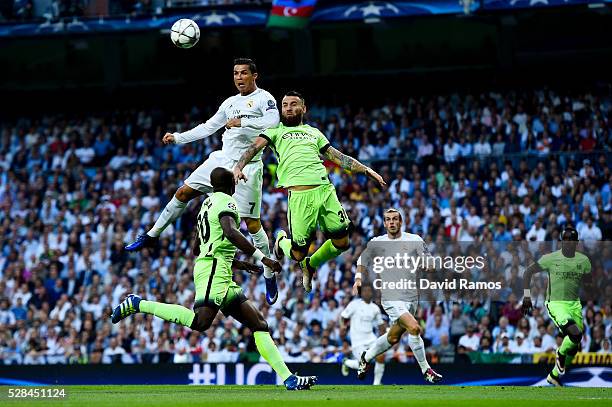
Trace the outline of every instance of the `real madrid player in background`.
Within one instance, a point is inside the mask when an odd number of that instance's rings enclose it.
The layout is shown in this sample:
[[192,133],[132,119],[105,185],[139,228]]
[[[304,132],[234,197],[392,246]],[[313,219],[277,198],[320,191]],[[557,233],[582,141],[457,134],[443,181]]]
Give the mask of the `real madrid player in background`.
[[[244,181],[249,182],[250,176],[244,170],[245,166],[269,144],[278,159],[278,185],[288,189],[288,221],[290,232],[289,238],[284,230],[277,234],[274,248],[275,254],[279,260],[287,255],[299,262],[303,275],[303,285],[306,292],[312,291],[311,280],[318,267],[331,259],[336,257],[349,248],[349,231],[350,221],[336,194],[335,189],[329,178],[321,156],[354,173],[363,173],[376,181],[382,186],[386,185],[382,177],[373,170],[353,158],[343,154],[333,147],[321,131],[302,122],[307,109],[302,94],[292,91],[287,93],[282,100],[282,113],[281,124],[262,133],[244,153],[234,168],[236,182]],[[318,224],[327,239],[311,257],[307,257],[309,247],[315,236]]]
[[[373,344],[360,355],[358,371],[358,379],[363,380],[370,368],[372,360],[385,352],[400,341],[400,337],[407,331],[409,335],[409,345],[420,368],[426,382],[435,383],[442,381],[442,376],[433,370],[427,362],[424,343],[420,335],[421,329],[414,316],[418,307],[418,290],[406,288],[401,290],[381,290],[381,305],[390,318],[391,326],[388,332],[377,338]],[[373,238],[371,242],[409,242],[409,255],[414,256],[427,255],[428,251],[423,240],[420,236],[402,231],[402,216],[398,210],[392,208],[385,210],[383,222],[387,234]],[[369,266],[370,260],[361,258],[368,254],[363,254],[357,260],[357,271],[353,288],[353,295],[357,295],[368,270],[364,263]],[[384,274],[380,275],[384,278]]]
[[[373,330],[378,328],[381,332],[384,328],[384,322],[379,307],[372,301],[373,297],[373,289],[371,285],[364,285],[361,289],[361,298],[354,298],[341,313],[341,323],[350,322],[349,332],[351,348],[354,359],[344,359],[342,365],[342,374],[347,377],[351,369],[357,370],[359,366],[359,360],[362,353],[375,342],[377,338]],[[384,372],[384,355],[380,354],[376,359],[374,371],[374,385],[380,385]]]
[[[234,83],[240,93],[226,99],[220,106],[218,110],[210,119],[190,130],[180,133],[166,133],[162,140],[164,144],[180,144],[189,143],[212,135],[222,128],[226,129],[222,137],[222,150],[214,152],[187,178],[161,213],[154,225],[150,230],[125,247],[126,251],[135,251],[156,245],[162,232],[184,212],[190,200],[204,194],[210,193],[212,189],[210,177],[211,171],[217,167],[223,167],[231,170],[247,148],[251,146],[253,140],[267,129],[279,125],[279,114],[275,100],[269,92],[257,87],[256,82],[258,75],[255,63],[249,58],[239,58],[234,61],[233,73]],[[260,221],[260,212],[262,196],[263,166],[260,154],[256,154],[246,163],[244,172],[248,177],[248,181],[237,186],[235,194],[239,214],[245,222],[256,247],[269,257],[270,253],[269,241]],[[276,279],[269,267],[264,266],[264,273],[268,303],[273,304],[278,297],[277,292]]]
[[561,235],[561,249],[542,256],[538,261],[527,268],[524,274],[524,296],[522,306],[524,314],[529,313],[532,308],[530,286],[532,275],[544,271],[548,273],[548,284],[545,305],[552,320],[559,330],[564,339],[556,354],[556,362],[552,371],[547,377],[548,382],[556,386],[562,386],[561,379],[579,348],[584,330],[582,307],[579,295],[582,282],[588,285],[592,285],[591,264],[587,256],[577,251],[578,235],[577,230],[570,226],[565,228]]
[[291,373],[285,364],[280,353],[270,335],[268,326],[262,314],[244,295],[241,288],[232,280],[233,275],[232,267],[244,269],[252,272],[258,270],[258,266],[235,259],[236,248],[258,260],[276,272],[280,272],[281,266],[279,262],[271,259],[260,250],[254,247],[239,231],[240,219],[237,202],[232,196],[236,190],[232,171],[219,167],[212,170],[210,176],[213,192],[203,203],[198,218],[194,253],[197,253],[193,274],[196,294],[193,311],[180,305],[143,300],[139,296],[131,294],[118,306],[114,310],[111,317],[113,323],[117,323],[128,316],[140,312],[145,313],[202,332],[208,330],[220,309],[225,316],[231,316],[249,328],[253,333],[256,346],[260,354],[283,380],[287,390],[307,390],[318,381],[316,376],[298,376]]

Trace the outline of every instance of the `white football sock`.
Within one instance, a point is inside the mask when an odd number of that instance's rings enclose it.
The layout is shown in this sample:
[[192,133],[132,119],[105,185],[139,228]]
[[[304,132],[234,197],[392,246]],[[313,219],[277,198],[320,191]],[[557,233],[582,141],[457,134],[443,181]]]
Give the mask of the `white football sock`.
[[381,383],[385,368],[385,364],[383,363],[376,362],[375,364],[374,373],[374,380],[373,385],[381,385]]
[[354,359],[345,359],[344,362],[345,365],[351,369],[357,370],[359,366],[359,361]]
[[387,333],[377,338],[375,342],[366,352],[365,356],[365,360],[369,362],[370,361],[380,354],[384,352],[392,347],[388,340]]
[[424,343],[421,337],[409,334],[409,345],[421,369],[422,373],[425,373],[426,370],[430,368],[430,366],[427,361],[426,358]]
[[153,227],[147,234],[152,237],[159,237],[166,227],[180,217],[185,210],[188,203],[183,202],[177,199],[176,196],[173,196],[164,209],[155,223]]
[[[256,233],[249,235],[252,237],[254,244],[256,248],[262,251],[266,257],[270,257],[271,255],[269,244],[269,239],[262,226]],[[271,269],[264,265],[264,277],[269,278],[273,277],[273,273]]]

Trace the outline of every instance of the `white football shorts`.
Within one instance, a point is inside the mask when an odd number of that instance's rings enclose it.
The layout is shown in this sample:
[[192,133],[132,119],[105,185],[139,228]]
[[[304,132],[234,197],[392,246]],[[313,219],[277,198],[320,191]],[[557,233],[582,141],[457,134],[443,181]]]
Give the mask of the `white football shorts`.
[[391,324],[395,323],[395,322],[402,314],[409,313],[415,317],[418,306],[418,301],[380,301],[383,308],[388,315],[390,319]]
[[[241,217],[260,219],[262,193],[263,173],[263,162],[259,160],[257,161],[248,163],[243,170],[248,180],[246,183],[241,180],[236,186],[235,192],[233,197],[237,200],[238,212]],[[210,175],[213,170],[218,167],[222,167],[232,171],[237,161],[226,157],[221,151],[213,151],[206,160],[191,173],[184,183],[190,187],[206,194],[212,192],[212,187],[210,181]]]

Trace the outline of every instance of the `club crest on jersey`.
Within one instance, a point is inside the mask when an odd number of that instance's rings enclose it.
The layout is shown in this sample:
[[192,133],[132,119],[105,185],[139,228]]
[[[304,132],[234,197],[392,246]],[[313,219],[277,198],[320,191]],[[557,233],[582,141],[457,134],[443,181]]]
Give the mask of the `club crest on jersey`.
[[254,104],[254,101],[252,100],[248,100],[246,104],[248,108],[252,108]]
[[267,105],[269,106],[266,109],[266,111],[270,110],[274,110],[276,109],[276,105],[274,101],[272,100],[268,100]]

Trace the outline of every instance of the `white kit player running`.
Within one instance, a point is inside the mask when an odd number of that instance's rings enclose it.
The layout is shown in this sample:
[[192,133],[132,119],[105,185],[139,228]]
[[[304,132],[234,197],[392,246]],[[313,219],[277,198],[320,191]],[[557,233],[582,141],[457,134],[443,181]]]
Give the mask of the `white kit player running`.
[[[358,374],[358,379],[363,380],[371,366],[371,362],[374,358],[383,353],[399,342],[401,337],[406,331],[409,335],[409,345],[420,367],[424,378],[427,382],[436,383],[442,380],[442,376],[433,370],[427,362],[424,343],[420,335],[421,329],[414,316],[418,307],[418,291],[413,289],[395,290],[383,290],[381,292],[381,305],[390,318],[391,326],[388,332],[381,336],[365,351],[360,356]],[[392,208],[385,210],[383,222],[387,234],[372,239],[372,241],[403,242],[414,242],[408,247],[417,248],[415,252],[408,255],[427,255],[427,249],[422,238],[418,235],[402,232],[402,217],[398,210]],[[357,261],[357,271],[353,288],[353,296],[357,293],[362,284],[363,274],[367,274],[367,269],[362,263],[363,254]],[[380,276],[384,284],[385,276],[384,271]]]
[[[138,236],[134,242],[124,247],[128,251],[137,251],[143,248],[156,246],[162,232],[184,212],[190,200],[212,191],[210,176],[212,170],[220,166],[232,170],[237,161],[258,136],[267,129],[279,125],[280,117],[274,97],[268,92],[257,87],[256,80],[258,76],[256,66],[252,60],[247,58],[239,58],[234,61],[233,73],[234,83],[240,93],[226,99],[220,106],[217,112],[207,121],[186,132],[178,133],[166,133],[162,140],[164,144],[180,144],[189,143],[212,135],[222,128],[226,129],[222,137],[223,142],[221,151],[214,151],[186,180],[163,210],[152,228],[146,233]],[[247,176],[248,181],[237,184],[234,196],[238,204],[238,213],[246,224],[255,246],[268,257],[270,256],[269,241],[260,221],[260,214],[262,194],[263,166],[260,153],[242,170]],[[268,267],[264,267],[264,274],[267,292],[267,301],[272,305],[277,298],[276,278]]]
[[[354,359],[344,359],[342,365],[342,374],[347,377],[350,369],[358,370],[360,355],[376,342],[375,328],[381,331],[384,327],[384,322],[381,311],[377,305],[372,302],[373,294],[373,288],[369,285],[364,285],[361,289],[361,298],[356,298],[350,302],[347,306],[341,313],[342,322],[350,321],[350,328],[349,332],[352,352]],[[384,372],[384,355],[380,355],[377,359],[374,371],[374,385],[380,385]]]

